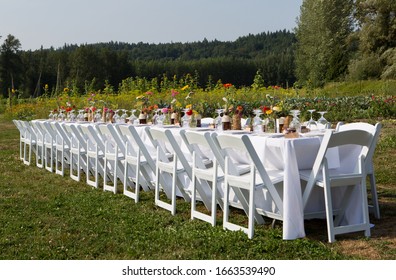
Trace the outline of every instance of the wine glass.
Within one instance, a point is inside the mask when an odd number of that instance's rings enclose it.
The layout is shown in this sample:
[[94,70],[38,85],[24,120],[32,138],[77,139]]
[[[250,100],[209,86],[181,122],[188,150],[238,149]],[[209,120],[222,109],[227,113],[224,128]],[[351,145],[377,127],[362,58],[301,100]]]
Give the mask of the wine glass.
[[308,122],[307,123],[307,127],[308,127],[310,131],[317,129],[317,123],[313,118],[313,112],[317,111],[314,109],[309,109],[308,112],[310,112],[310,118]]
[[76,116],[74,112],[74,109],[72,109],[69,113],[69,120],[73,122],[76,120]]
[[159,112],[157,119],[157,126],[162,127],[163,127],[165,117],[164,110],[166,109],[162,108],[164,109],[161,109],[157,112]]
[[61,109],[59,114],[58,115],[58,120],[60,121],[64,121],[66,116],[65,117],[64,110]]
[[100,109],[96,109],[95,112],[94,118],[94,122],[101,122],[102,117],[100,111],[102,110]]
[[121,110],[117,109],[115,111],[114,117],[113,115],[114,121],[115,123],[119,123],[120,121],[120,115],[117,113]]
[[182,118],[181,117],[182,122],[182,126],[187,128],[190,127],[190,123],[189,121],[190,119],[188,115],[187,116],[187,112],[191,109],[187,108],[184,108],[183,110],[184,114]]
[[221,131],[223,130],[222,123],[222,117],[221,115],[224,111],[224,109],[216,109],[216,112],[218,115],[215,119],[214,121],[216,130]]
[[134,124],[138,123],[138,119],[135,114],[136,110],[137,109],[132,109],[131,111],[130,109],[131,115],[129,117],[129,122],[130,124]]
[[123,112],[121,116],[120,117],[120,123],[125,123],[127,118],[128,118],[127,111],[126,109],[121,109],[122,113]]
[[81,109],[79,111],[78,109],[77,121],[81,122],[84,121],[84,111],[85,110]]
[[154,114],[152,118],[152,123],[153,125],[157,125],[159,112],[161,109],[156,109],[154,112]]
[[293,119],[290,124],[290,128],[294,128],[296,131],[296,132],[300,133],[301,131],[301,124],[299,118],[300,110],[292,110],[290,111],[293,116]]
[[328,122],[324,117],[324,114],[328,112],[326,111],[319,111],[318,113],[321,115],[317,122],[320,126],[321,131],[322,130],[326,129],[329,123]]
[[253,119],[253,131],[258,134],[263,132],[263,122],[260,116],[262,114],[262,110],[260,109],[256,109],[252,112],[256,115],[255,116]]
[[50,112],[50,113],[48,117],[49,120],[53,120],[54,118],[54,113],[51,109]]

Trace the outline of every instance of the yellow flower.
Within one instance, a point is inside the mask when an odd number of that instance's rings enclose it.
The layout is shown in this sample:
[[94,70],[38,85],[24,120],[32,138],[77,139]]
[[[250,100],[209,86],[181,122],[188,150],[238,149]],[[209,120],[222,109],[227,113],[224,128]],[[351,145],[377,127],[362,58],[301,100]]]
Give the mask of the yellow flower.
[[282,111],[281,107],[277,106],[275,106],[271,109],[274,111],[278,112]]
[[182,88],[180,89],[183,91],[189,88],[189,85],[186,85]]
[[270,109],[264,112],[268,115],[271,115],[273,112],[274,111]]

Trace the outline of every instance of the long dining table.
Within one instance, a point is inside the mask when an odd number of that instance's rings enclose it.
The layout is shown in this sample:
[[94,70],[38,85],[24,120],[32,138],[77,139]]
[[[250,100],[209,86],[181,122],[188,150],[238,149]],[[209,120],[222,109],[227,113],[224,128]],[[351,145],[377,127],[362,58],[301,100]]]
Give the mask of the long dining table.
[[[244,131],[216,131],[212,129],[204,128],[185,128],[194,130],[202,133],[208,131],[219,133],[227,133],[232,134],[236,137],[246,134],[250,136],[251,141],[258,155],[265,167],[269,169],[274,168],[284,170],[283,199],[283,239],[288,240],[305,237],[304,222],[304,212],[302,198],[302,188],[299,177],[299,170],[304,169],[311,169],[315,160],[320,146],[322,133],[308,134],[304,137],[296,138],[285,138],[283,134],[277,133],[269,133],[257,134]],[[182,139],[179,132],[184,128],[169,126],[161,129],[170,129],[178,142],[187,159],[192,162],[191,154]],[[331,150],[328,154],[330,168],[335,168],[339,167],[339,158],[337,150]],[[324,210],[321,207],[323,201],[318,193],[318,201],[308,205],[308,209],[315,211],[319,209]],[[147,135],[144,130],[144,126],[137,126],[136,128],[145,143],[150,143]],[[247,155],[240,154],[236,154],[237,162],[250,164]],[[209,159],[214,157],[212,151],[203,151]],[[262,203],[259,196],[255,203]]]
[[[256,134],[243,131],[227,131],[221,132],[208,128],[182,128],[174,126],[165,126],[160,129],[170,129],[178,142],[183,152],[190,161],[191,159],[191,154],[182,139],[180,133],[180,129],[193,129],[199,132],[212,131],[218,133],[229,133],[233,134],[237,137],[243,134],[248,134],[257,153],[266,168],[284,169],[283,200],[283,239],[290,240],[305,237],[304,220],[306,211],[315,211],[319,209],[323,209],[323,194],[318,194],[311,204],[304,209],[302,199],[302,188],[298,171],[305,169],[311,169],[313,165],[321,143],[321,137],[322,133],[307,134],[297,138],[285,138],[282,134],[270,133]],[[154,153],[155,149],[151,144],[151,142],[145,130],[148,125],[135,125],[136,130],[148,150]],[[338,150],[330,150],[327,154],[330,168],[339,168],[342,159]],[[237,155],[239,161],[249,164],[247,156],[241,155]],[[100,123],[86,123],[80,124],[76,121],[75,125],[93,126],[100,125]],[[206,151],[208,158],[213,158],[213,153]],[[186,180],[186,186],[190,182]],[[131,125],[129,124],[120,124],[123,125]]]

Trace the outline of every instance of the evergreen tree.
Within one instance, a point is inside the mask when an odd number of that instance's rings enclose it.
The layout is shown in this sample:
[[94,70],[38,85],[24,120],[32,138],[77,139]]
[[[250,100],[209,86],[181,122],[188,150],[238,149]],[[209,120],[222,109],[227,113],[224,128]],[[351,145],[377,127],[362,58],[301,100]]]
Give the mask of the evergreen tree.
[[20,41],[12,35],[10,33],[0,47],[0,87],[1,93],[4,97],[8,97],[9,92],[15,90],[20,82],[21,70],[21,60],[19,54],[19,50],[21,46]]

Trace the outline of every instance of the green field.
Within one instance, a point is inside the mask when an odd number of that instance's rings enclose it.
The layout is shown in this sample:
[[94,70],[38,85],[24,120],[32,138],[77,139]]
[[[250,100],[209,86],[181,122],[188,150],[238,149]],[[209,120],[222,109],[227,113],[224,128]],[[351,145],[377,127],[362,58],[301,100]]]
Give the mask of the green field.
[[[396,150],[396,122],[392,120],[383,121],[383,128],[375,156],[375,166],[381,210],[381,220],[370,219],[376,225],[372,230],[372,237],[367,239],[360,233],[337,236],[337,242],[331,244],[327,243],[326,227],[324,221],[309,221],[305,223],[307,238],[289,241],[282,240],[281,222],[272,229],[270,221],[264,226],[256,226],[254,238],[250,241],[244,233],[223,230],[221,223],[221,211],[217,212],[219,216],[217,227],[212,227],[207,223],[196,220],[190,221],[190,204],[178,200],[176,216],[172,216],[169,212],[155,206],[153,192],[141,193],[141,201],[137,204],[126,196],[91,188],[83,182],[75,182],[67,176],[63,177],[34,166],[26,166],[19,159],[19,133],[10,120],[0,118],[0,259],[20,260],[75,259],[83,260],[102,259],[110,260],[123,259],[137,259],[152,260],[161,259],[212,260],[245,259],[385,259],[395,260],[396,256],[396,184],[395,162],[392,158]],[[240,212],[235,218],[244,219],[244,215]]]

